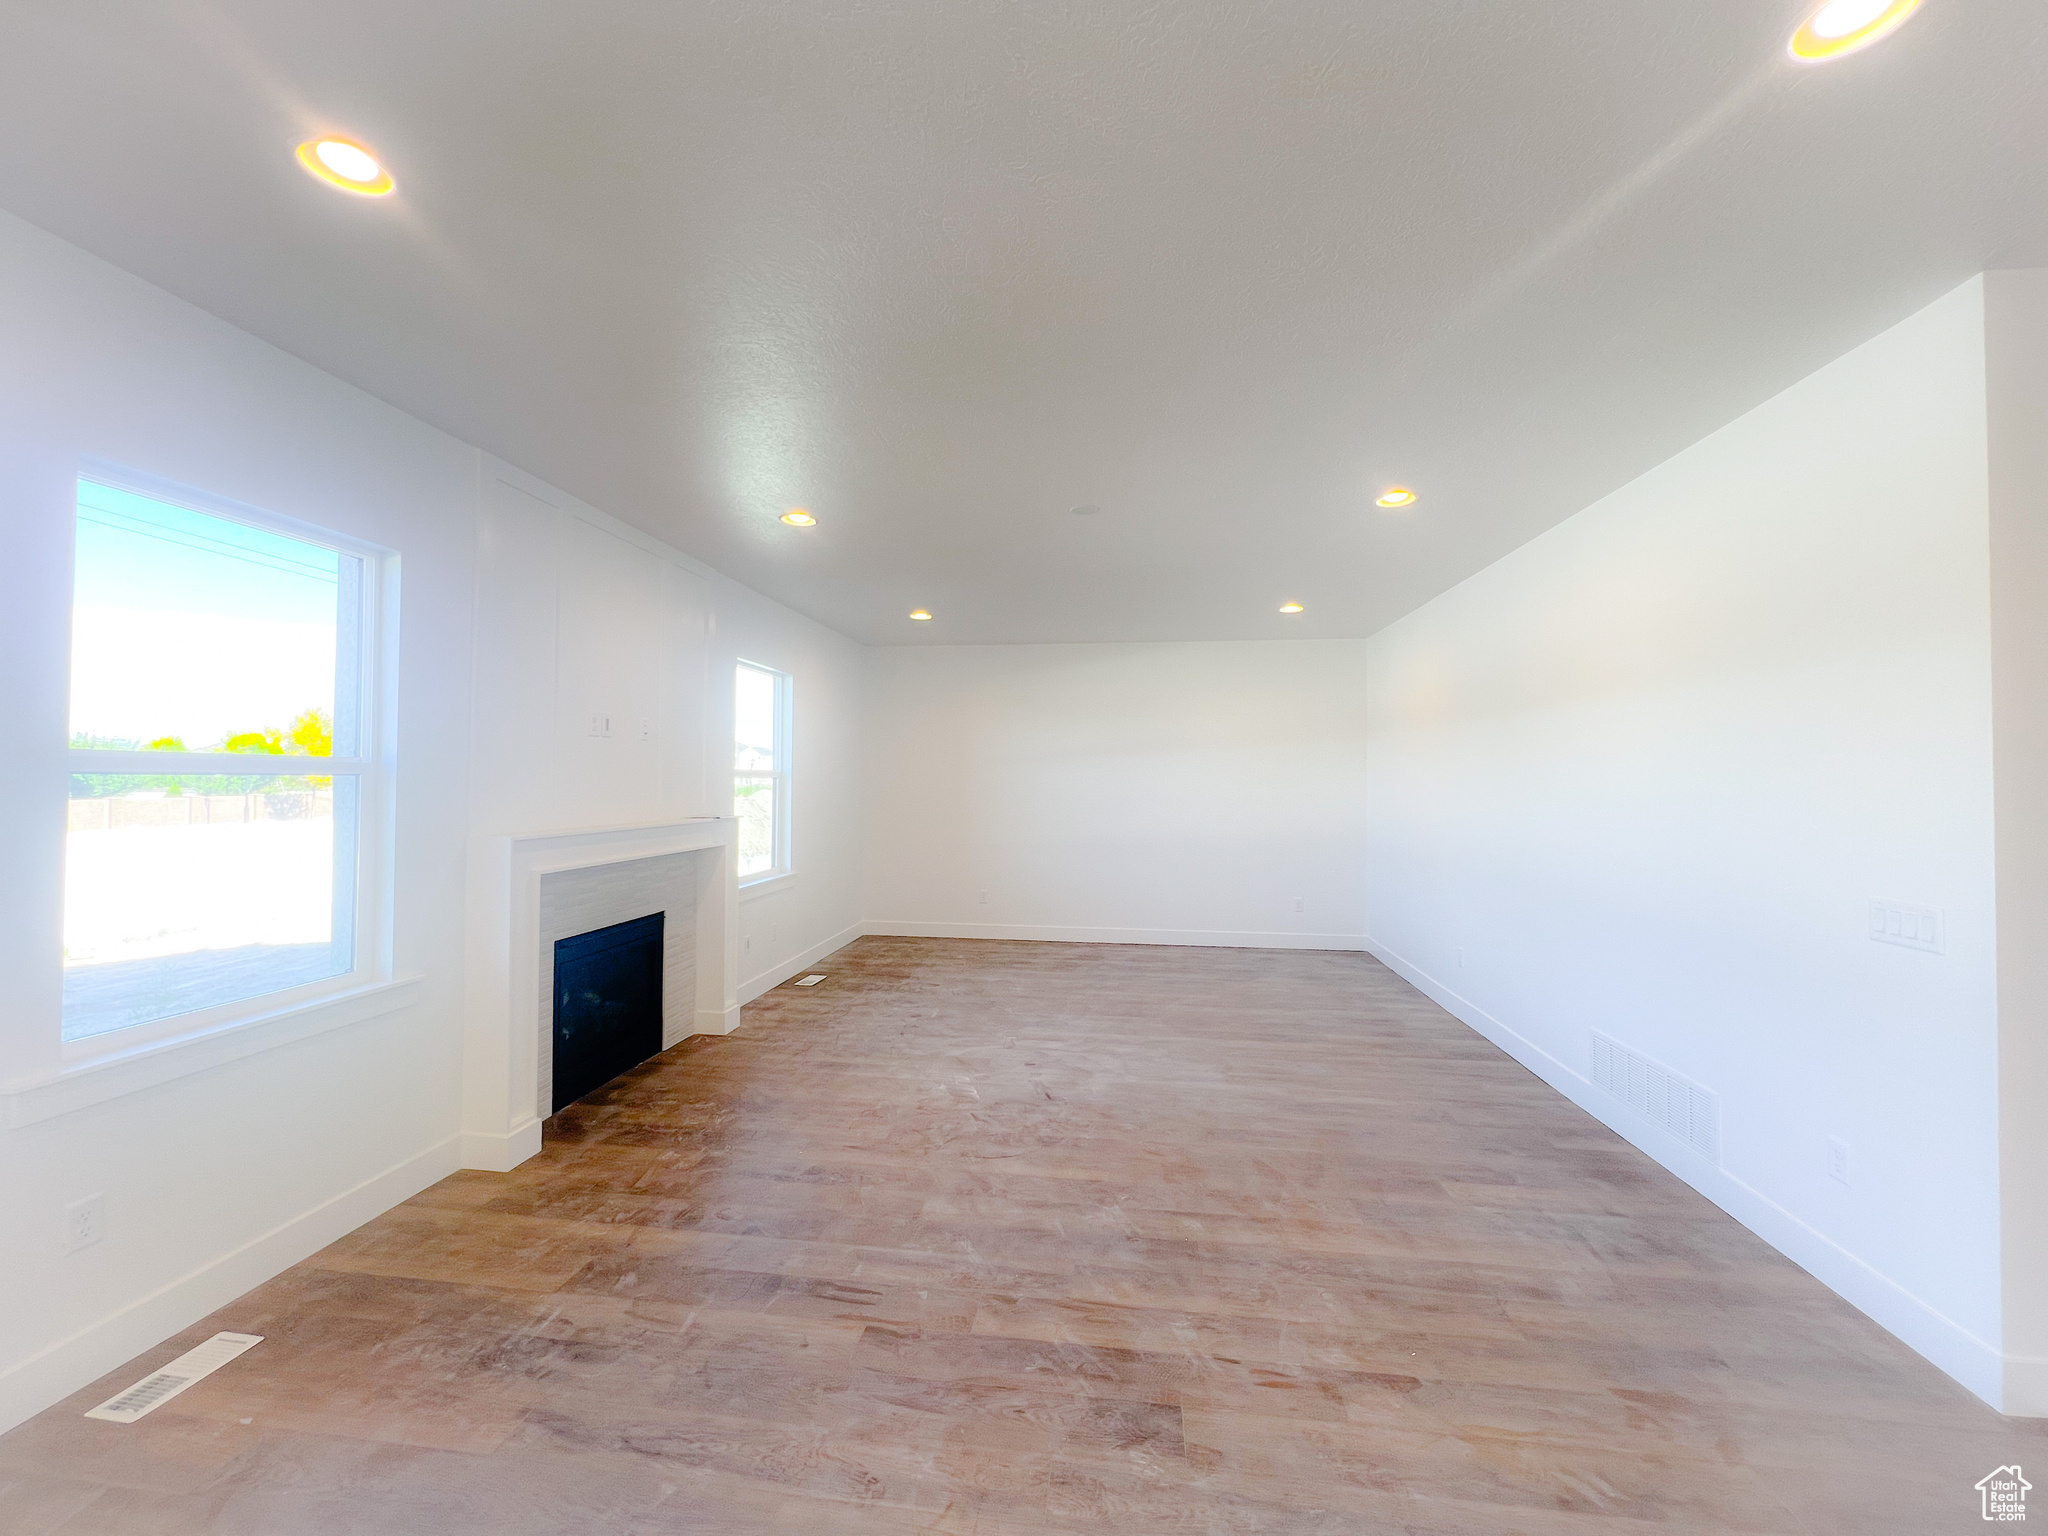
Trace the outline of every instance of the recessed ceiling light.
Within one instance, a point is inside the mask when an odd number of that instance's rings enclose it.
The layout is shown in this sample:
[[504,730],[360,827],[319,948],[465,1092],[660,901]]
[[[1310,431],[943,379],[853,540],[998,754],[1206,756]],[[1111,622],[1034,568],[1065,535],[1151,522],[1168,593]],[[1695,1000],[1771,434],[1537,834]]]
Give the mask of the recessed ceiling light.
[[303,142],[296,151],[300,163],[312,174],[344,190],[361,195],[380,196],[394,191],[394,182],[375,157],[361,145],[338,137],[327,136]]
[[1920,0],[1831,0],[1821,7],[1795,33],[1788,44],[1791,57],[1802,62],[1822,62],[1847,55],[1875,43],[1898,28],[1918,6]]
[[929,611],[919,609],[910,611],[908,618],[917,621],[930,621],[933,616]]
[[1070,509],[1071,515],[1080,516],[1092,516],[1100,513],[1101,509],[1100,504],[1084,504],[1075,506]]
[[1304,611],[1304,605],[1296,602],[1289,602],[1281,604],[1278,610],[1281,614],[1297,614]]
[[1388,508],[1404,507],[1417,501],[1416,493],[1404,487],[1393,487],[1378,497],[1376,503],[1379,507]]
[[802,508],[794,508],[780,516],[780,521],[793,526],[804,527],[815,526],[817,519],[806,510]]

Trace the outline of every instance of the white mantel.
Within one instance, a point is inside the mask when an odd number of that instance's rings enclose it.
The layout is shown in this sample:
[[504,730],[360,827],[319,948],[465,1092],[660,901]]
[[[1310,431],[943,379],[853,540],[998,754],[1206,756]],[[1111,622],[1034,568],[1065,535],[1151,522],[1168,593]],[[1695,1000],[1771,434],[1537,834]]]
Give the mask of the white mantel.
[[472,842],[469,883],[471,897],[464,1064],[463,1166],[504,1172],[536,1153],[541,1145],[540,1087],[544,950],[540,931],[543,876],[694,853],[694,1033],[723,1034],[735,1027],[739,1018],[736,823],[733,817],[706,817],[659,824],[552,833],[477,837]]

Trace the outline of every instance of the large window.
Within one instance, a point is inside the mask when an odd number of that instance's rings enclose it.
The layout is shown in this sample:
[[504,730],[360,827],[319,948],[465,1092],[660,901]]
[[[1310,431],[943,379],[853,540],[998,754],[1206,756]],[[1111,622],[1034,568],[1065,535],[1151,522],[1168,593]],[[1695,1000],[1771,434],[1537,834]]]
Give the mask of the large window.
[[735,731],[735,812],[739,820],[739,875],[742,880],[766,878],[790,870],[789,783],[791,680],[786,674],[743,661],[736,667]]
[[83,480],[78,489],[70,705],[70,792],[65,877],[63,1034],[68,1041],[194,1014],[234,1017],[250,999],[299,990],[309,997],[363,971],[358,941],[366,811],[379,800],[369,706],[370,619],[376,562],[362,552],[239,512],[202,511],[117,485]]

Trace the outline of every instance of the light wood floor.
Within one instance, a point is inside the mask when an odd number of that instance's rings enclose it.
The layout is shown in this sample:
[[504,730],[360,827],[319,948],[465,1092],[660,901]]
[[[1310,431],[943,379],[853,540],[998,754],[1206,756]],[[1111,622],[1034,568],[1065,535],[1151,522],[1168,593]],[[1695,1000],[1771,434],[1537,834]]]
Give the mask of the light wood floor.
[[[690,1041],[552,1122],[545,1153],[510,1175],[456,1175],[0,1440],[0,1532],[360,1536],[556,1533],[1154,1533],[1613,1533],[1932,1533],[1982,1530],[1973,1483],[2003,1462],[2029,1466],[2048,1512],[2048,1430],[2001,1418],[1367,957],[1347,954],[867,939],[831,958],[824,986],[779,989],[747,1009],[738,1034]],[[266,1343],[130,1428],[82,1419],[81,1411],[220,1329],[263,1333]]]

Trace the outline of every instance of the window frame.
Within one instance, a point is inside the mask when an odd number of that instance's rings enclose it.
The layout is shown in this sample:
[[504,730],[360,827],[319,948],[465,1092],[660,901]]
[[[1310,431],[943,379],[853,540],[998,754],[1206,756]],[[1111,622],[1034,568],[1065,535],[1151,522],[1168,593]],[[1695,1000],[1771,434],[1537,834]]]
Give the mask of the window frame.
[[[789,878],[794,874],[791,793],[793,750],[793,678],[789,672],[739,656],[734,663],[733,684],[736,697],[739,669],[745,668],[771,676],[775,687],[773,714],[773,769],[733,769],[734,790],[733,815],[738,815],[737,790],[741,780],[769,779],[773,795],[774,815],[771,832],[772,858],[770,868],[737,877],[742,891]],[[737,721],[735,717],[734,742],[737,748]]]
[[[62,1070],[131,1057],[165,1046],[187,1043],[246,1025],[269,1022],[391,984],[394,851],[397,562],[396,552],[325,527],[105,461],[81,459],[74,477],[72,534],[77,534],[77,482],[89,482],[328,549],[360,561],[355,751],[328,757],[259,755],[262,776],[277,778],[353,777],[356,781],[354,964],[349,971],[294,986],[69,1040],[59,1035]],[[161,775],[168,765],[164,753],[69,746],[71,643],[66,639],[66,803],[72,774],[127,773]],[[186,752],[176,754],[175,768],[183,773],[249,776],[251,754]]]

